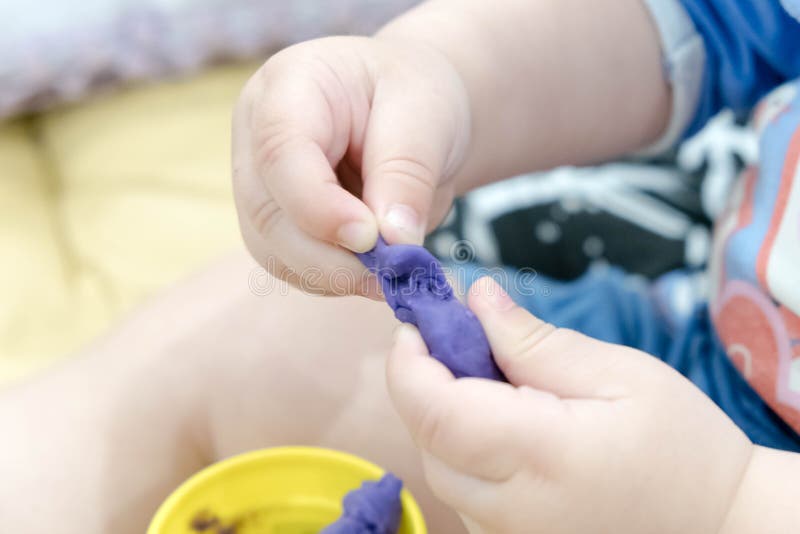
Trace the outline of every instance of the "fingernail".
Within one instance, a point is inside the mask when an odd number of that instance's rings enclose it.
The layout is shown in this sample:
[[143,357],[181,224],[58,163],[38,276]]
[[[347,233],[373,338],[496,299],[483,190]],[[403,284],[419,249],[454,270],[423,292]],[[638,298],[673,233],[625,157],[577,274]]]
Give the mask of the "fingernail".
[[393,204],[387,212],[384,218],[384,222],[395,229],[401,239],[411,243],[421,243],[424,237],[424,231],[418,213],[410,206],[403,204]]
[[371,249],[375,244],[377,237],[376,231],[371,224],[359,221],[346,223],[337,230],[337,242],[341,245],[355,252],[365,252]]
[[489,301],[493,308],[499,311],[506,311],[516,306],[513,300],[505,290],[498,283],[491,281],[485,287],[485,293]]

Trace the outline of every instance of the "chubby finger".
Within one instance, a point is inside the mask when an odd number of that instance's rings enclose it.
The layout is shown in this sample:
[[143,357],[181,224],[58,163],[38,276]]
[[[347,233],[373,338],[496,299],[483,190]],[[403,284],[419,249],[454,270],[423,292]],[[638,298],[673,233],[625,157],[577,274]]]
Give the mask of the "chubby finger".
[[312,236],[298,226],[275,199],[263,180],[258,175],[254,161],[251,125],[249,118],[249,109],[253,104],[252,100],[242,97],[234,110],[232,149],[232,155],[234,195],[242,235],[247,248],[259,264],[276,277],[311,293],[324,294],[359,294],[378,300],[377,283],[353,254],[336,245]]
[[[374,300],[383,301],[378,282],[375,275],[366,270],[353,254],[341,248],[315,239],[303,232],[285,217],[278,222],[276,235],[267,242],[253,227],[248,220],[240,220],[241,231],[248,249],[261,266],[274,277],[289,283],[307,294],[337,296],[360,295]],[[260,286],[261,280],[255,272],[254,277],[249,280],[254,292],[259,295],[270,288]],[[275,249],[284,251],[279,258],[275,253]]]
[[259,144],[257,158],[261,176],[275,199],[286,213],[300,228],[313,237],[329,243],[335,243],[356,252],[364,252],[374,247],[378,234],[377,224],[371,211],[358,199],[340,185],[328,161],[316,144],[298,135],[295,139],[279,146],[275,145],[275,141],[268,139],[256,140]]
[[501,481],[509,478],[528,462],[537,461],[544,455],[556,454],[558,441],[562,439],[561,421],[566,415],[563,405],[555,396],[528,388],[515,388],[509,384],[479,379],[456,379],[441,363],[429,356],[426,347],[415,328],[403,324],[398,330],[387,368],[389,391],[396,408],[417,444],[455,469],[469,475],[492,481]]
[[350,118],[344,111],[331,108],[329,92],[333,90],[314,81],[304,70],[282,68],[280,58],[273,65],[269,63],[249,82],[241,97],[249,102],[238,111],[242,116],[234,119],[234,128],[248,131],[249,135],[239,136],[234,151],[244,151],[243,143],[250,143],[252,179],[262,183],[280,207],[297,226],[313,237],[326,242],[339,244],[353,251],[364,252],[373,246],[377,238],[377,221],[369,208],[359,199],[342,187],[338,181],[334,170],[344,155],[350,140]]
[[431,212],[434,200],[442,189],[448,189],[447,195],[452,196],[452,177],[464,155],[469,135],[469,115],[467,102],[456,102],[460,93],[423,82],[410,84],[409,80],[439,80],[442,76],[415,76],[400,72],[388,74],[376,88],[365,140],[362,170],[364,177],[364,200],[378,217],[380,232],[389,243],[421,244],[430,222],[437,222],[444,214]]
[[510,296],[491,277],[484,277],[475,282],[469,293],[469,305],[482,324],[489,340],[495,360],[511,383],[549,391],[563,398],[596,398],[613,400],[630,396],[632,385],[642,379],[642,373],[649,357],[645,354],[630,348],[603,342],[569,329],[558,328],[541,320],[513,302]]

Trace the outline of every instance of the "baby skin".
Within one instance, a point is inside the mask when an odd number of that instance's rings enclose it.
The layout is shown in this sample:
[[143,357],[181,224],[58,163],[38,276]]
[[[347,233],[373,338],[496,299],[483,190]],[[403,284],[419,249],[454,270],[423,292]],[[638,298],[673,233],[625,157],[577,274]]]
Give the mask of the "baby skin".
[[255,292],[247,283],[256,266],[241,253],[190,279],[156,299],[71,362],[0,393],[0,473],[0,516],[4,532],[87,534],[142,534],[160,502],[181,482],[206,465],[245,451],[283,445],[313,445],[340,449],[365,457],[398,475],[420,503],[431,533],[459,534],[466,530],[472,533],[785,533],[799,522],[791,488],[800,477],[800,464],[793,455],[752,446],[723,414],[691,384],[650,356],[546,325],[510,302],[488,278],[477,282],[469,292],[468,303],[484,327],[496,359],[511,384],[479,379],[457,379],[428,354],[415,330],[405,326],[392,335],[398,324],[387,305],[360,298],[326,299],[283,288],[267,277]]
[[[316,293],[353,293],[380,300],[377,280],[368,276],[354,254],[372,249],[380,233],[389,244],[420,244],[425,233],[443,219],[455,195],[514,174],[566,164],[578,165],[617,157],[649,145],[665,131],[670,113],[671,89],[663,74],[658,33],[641,0],[510,0],[499,3],[480,0],[431,0],[390,23],[372,38],[335,37],[294,45],[271,58],[245,86],[234,115],[233,166],[234,188],[244,240],[255,259],[277,277]],[[471,533],[688,533],[791,532],[800,524],[800,508],[793,505],[791,483],[800,479],[799,457],[753,446],[723,413],[679,374],[645,354],[547,326],[518,307],[486,279],[471,292],[469,305],[484,327],[497,363],[511,384],[455,378],[428,353],[413,326],[400,327],[388,368],[388,384],[396,407],[423,455],[426,478],[435,494],[460,514]],[[360,284],[333,284],[344,275]]]
[[[259,297],[248,284],[255,266],[240,255],[168,292],[68,364],[0,393],[0,531],[33,533],[128,534],[142,533],[157,506],[180,482],[207,464],[249,449],[291,444],[321,445],[360,454],[397,474],[420,501],[431,532],[447,534],[486,534],[762,534],[798,532],[800,512],[795,495],[800,473],[799,456],[754,446],[714,404],[682,376],[649,355],[547,325],[520,308],[487,278],[471,287],[467,301],[484,330],[504,382],[456,377],[432,357],[413,326],[398,326],[386,304],[356,297],[328,299],[276,287]],[[335,37],[302,43],[276,54],[248,82],[235,109],[233,137],[234,191],[244,240],[253,257],[271,273],[264,283],[284,280],[314,294],[353,294],[383,301],[377,282],[354,255],[372,249],[380,233],[390,245],[415,244],[446,215],[454,195],[521,172],[610,159],[648,145],[664,131],[670,112],[670,87],[663,75],[657,32],[640,0],[432,0],[390,23],[374,37]]]

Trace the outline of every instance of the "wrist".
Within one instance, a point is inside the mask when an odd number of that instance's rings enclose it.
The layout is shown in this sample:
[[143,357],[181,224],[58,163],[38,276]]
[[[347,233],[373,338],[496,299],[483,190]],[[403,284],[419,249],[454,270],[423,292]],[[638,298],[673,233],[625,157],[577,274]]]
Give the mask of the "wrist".
[[797,482],[800,478],[800,455],[793,453],[754,445],[750,460],[731,503],[726,517],[719,530],[719,534],[754,534],[786,532],[796,532],[800,523],[800,509],[797,505],[795,496]]
[[741,521],[741,510],[743,506],[742,501],[746,500],[752,484],[753,472],[757,470],[762,452],[762,448],[753,444],[749,458],[739,478],[735,488],[731,492],[731,497],[725,514],[718,530],[718,534],[735,534],[742,531],[737,527]]

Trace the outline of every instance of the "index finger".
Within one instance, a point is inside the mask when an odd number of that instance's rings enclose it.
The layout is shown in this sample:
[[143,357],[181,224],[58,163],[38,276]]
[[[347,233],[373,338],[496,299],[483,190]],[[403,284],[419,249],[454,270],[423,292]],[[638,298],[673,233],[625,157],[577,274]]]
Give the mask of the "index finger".
[[362,252],[371,249],[377,238],[377,223],[373,214],[363,202],[341,186],[334,170],[348,149],[351,138],[351,121],[347,110],[333,109],[328,89],[315,81],[313,74],[303,69],[279,69],[273,74],[267,63],[262,74],[257,74],[247,91],[253,101],[250,108],[249,124],[253,157],[253,179],[261,181],[278,204],[299,227],[313,237],[327,242],[340,244],[354,251]]

